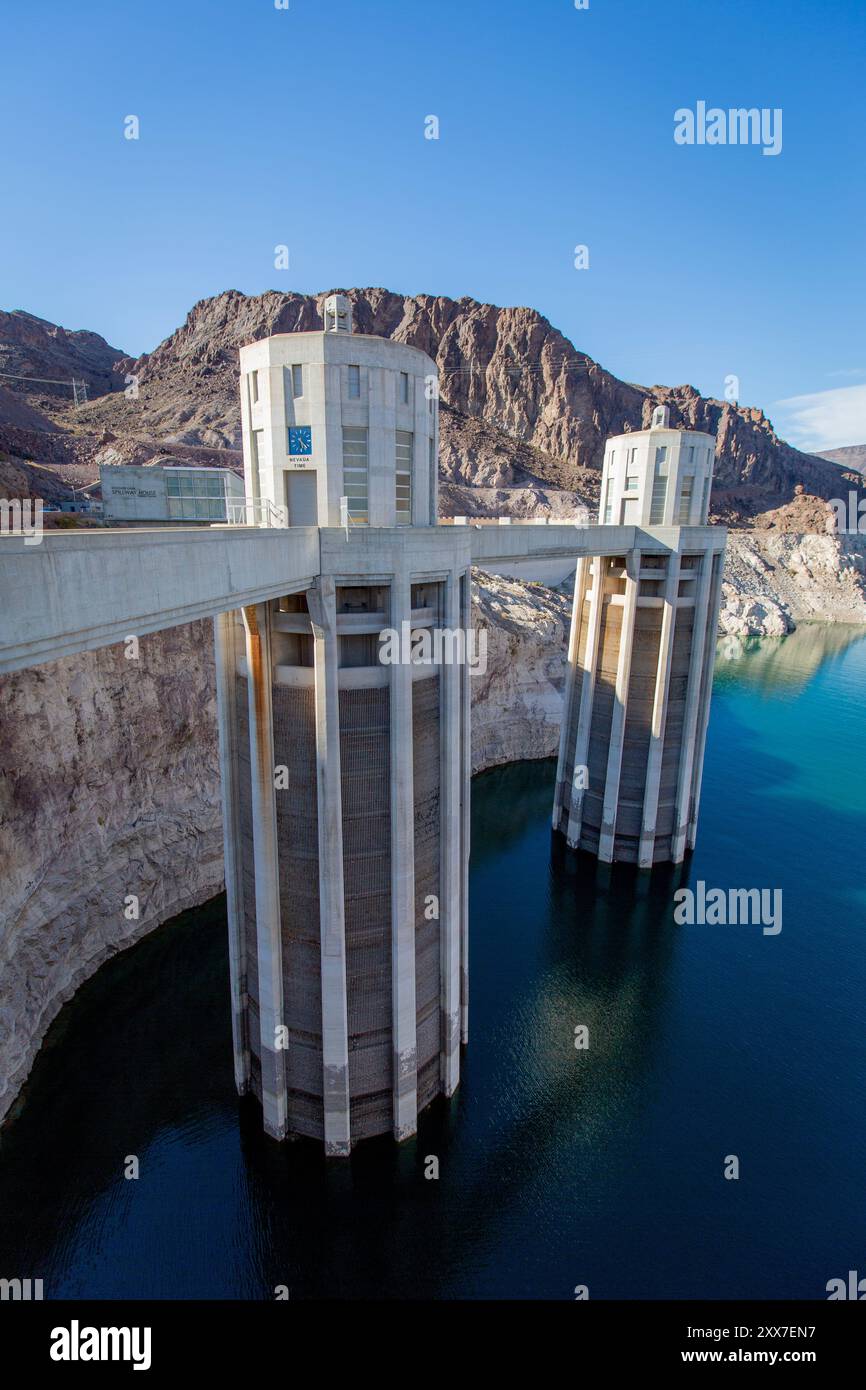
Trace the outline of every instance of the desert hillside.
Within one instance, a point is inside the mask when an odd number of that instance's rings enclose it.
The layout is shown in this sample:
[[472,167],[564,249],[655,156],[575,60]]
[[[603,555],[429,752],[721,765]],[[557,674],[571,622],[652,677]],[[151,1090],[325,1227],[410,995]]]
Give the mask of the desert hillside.
[[[356,332],[384,336],[422,348],[437,362],[443,406],[440,463],[444,512],[501,512],[567,514],[579,502],[594,503],[606,436],[646,426],[657,402],[670,405],[672,424],[707,430],[718,437],[713,512],[725,520],[746,522],[791,500],[798,484],[817,497],[830,498],[863,479],[830,459],[800,453],[780,439],[762,410],[703,397],[691,385],[645,387],[621,381],[573,344],[536,310],[428,295],[406,297],[381,288],[346,290],[353,303]],[[184,324],[151,352],[133,360],[91,331],[70,332],[21,311],[0,314],[0,448],[7,458],[46,465],[62,476],[68,465],[82,465],[95,480],[100,462],[144,462],[162,455],[239,466],[238,348],[265,335],[320,329],[323,295],[270,292],[251,297],[232,290],[194,304]],[[71,388],[72,377],[87,383],[88,401],[75,405]],[[131,377],[138,383],[135,398],[123,390]]]

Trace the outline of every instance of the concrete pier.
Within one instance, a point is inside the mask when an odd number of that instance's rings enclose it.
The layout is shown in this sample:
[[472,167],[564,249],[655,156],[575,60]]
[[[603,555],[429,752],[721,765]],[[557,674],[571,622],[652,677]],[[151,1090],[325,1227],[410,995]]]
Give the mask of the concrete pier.
[[[438,904],[422,904],[425,915],[435,907],[439,910],[441,946],[441,1083],[445,1096],[453,1095],[459,1081],[461,1026],[461,978],[462,928],[461,897],[463,886],[461,859],[463,750],[461,736],[461,672],[467,672],[467,667],[453,663],[442,666],[439,673],[441,718],[440,823],[441,868],[440,873],[441,891]],[[443,585],[444,628],[449,631],[459,631],[462,621],[460,591],[462,578],[451,574]]]
[[619,806],[622,763],[639,582],[641,552],[633,549],[626,558],[626,575],[622,618],[608,747],[608,753],[599,840],[598,857],[606,863],[614,859],[615,833]]
[[257,970],[256,975],[259,1028],[259,1061],[260,1095],[266,1132],[277,1138],[285,1137],[287,1122],[286,1067],[286,1043],[284,1038],[282,941],[280,916],[279,857],[276,814],[270,613],[267,603],[244,608],[250,763],[250,797],[255,893],[254,898]]
[[697,727],[694,742],[694,766],[692,776],[692,790],[687,842],[690,849],[694,848],[696,838],[707,730],[708,726],[713,675],[715,645],[721,602],[724,555],[718,553],[712,556],[712,572],[700,688],[697,697],[698,708]]
[[[469,1040],[468,1014],[469,1008],[469,872],[470,850],[470,794],[472,763],[471,740],[471,684],[469,668],[465,665],[460,669],[459,686],[459,711],[460,729],[459,746],[460,808],[459,849],[460,859],[459,919],[460,925],[460,1040],[464,1046]],[[468,634],[472,629],[471,608],[471,573],[468,569],[461,576],[459,583],[459,599],[462,629]]]
[[224,855],[229,943],[230,983],[235,1084],[239,1094],[244,1095],[250,1087],[249,1004],[247,989],[246,946],[240,825],[240,800],[236,710],[239,614],[230,611],[217,615],[213,620],[222,798]]
[[[413,703],[413,667],[399,660],[389,666],[390,804],[390,836],[393,1125],[394,1137],[400,1140],[416,1133],[418,1101],[418,1066],[416,988],[416,946]],[[411,577],[402,563],[390,584],[390,615],[392,631],[402,634],[404,622],[411,623]]]
[[350,1112],[342,806],[342,788],[340,751],[336,589],[333,578],[323,577],[306,595],[313,640],[318,850],[318,877],[320,918],[323,1098],[323,1134],[326,1154],[342,1157],[350,1152]]

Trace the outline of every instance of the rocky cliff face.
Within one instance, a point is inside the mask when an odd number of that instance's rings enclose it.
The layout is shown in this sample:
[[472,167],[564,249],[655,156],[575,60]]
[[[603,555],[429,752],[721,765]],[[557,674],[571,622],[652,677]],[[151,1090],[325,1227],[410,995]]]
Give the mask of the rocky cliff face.
[[848,446],[821,452],[815,456],[834,462],[845,470],[866,473],[866,444]]
[[[105,959],[173,915],[220,892],[223,870],[212,646],[209,625],[198,623],[141,639],[139,661],[128,661],[118,646],[0,677],[0,860],[3,882],[0,928],[0,1119],[12,1103],[51,1021],[77,988]],[[128,894],[139,898],[138,916],[130,914]]]
[[759,529],[729,533],[725,570],[724,602],[720,618],[720,630],[737,636],[758,635],[776,636],[788,632],[798,620],[866,624],[866,535],[820,535]]
[[572,603],[569,595],[542,586],[474,571],[473,625],[486,636],[487,670],[472,677],[472,773],[504,762],[553,756],[558,748],[565,673],[565,662]]
[[829,623],[866,623],[866,535],[838,533],[835,512],[827,503],[798,489],[792,502],[763,514],[750,530],[729,530],[725,570],[724,599],[720,617],[720,631],[735,636],[779,636],[791,630],[798,620],[814,620]]
[[21,310],[9,312],[0,311],[0,371],[4,385],[15,395],[44,403],[47,409],[68,407],[72,401],[71,381],[73,377],[86,383],[89,395],[96,396],[119,388],[121,384],[113,369],[125,354],[110,346],[99,334],[87,330],[71,331]]

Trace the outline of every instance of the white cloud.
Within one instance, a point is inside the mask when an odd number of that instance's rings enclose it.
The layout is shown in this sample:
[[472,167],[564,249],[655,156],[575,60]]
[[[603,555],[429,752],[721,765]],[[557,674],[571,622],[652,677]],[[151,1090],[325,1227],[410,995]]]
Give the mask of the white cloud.
[[811,453],[852,445],[866,443],[866,383],[789,398],[777,402],[774,408],[774,421],[778,433],[796,447]]

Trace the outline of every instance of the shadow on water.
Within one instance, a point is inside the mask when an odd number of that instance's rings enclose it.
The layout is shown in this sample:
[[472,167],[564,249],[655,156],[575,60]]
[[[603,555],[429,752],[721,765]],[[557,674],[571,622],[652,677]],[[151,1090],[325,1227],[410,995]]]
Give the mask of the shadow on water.
[[[224,901],[182,916],[104,966],[57,1019],[0,1149],[0,1274],[45,1278],[47,1296],[269,1297],[284,1283],[294,1297],[569,1297],[575,1282],[589,1281],[593,1297],[820,1296],[827,1276],[855,1265],[866,1230],[859,1193],[866,1154],[866,1128],[856,1085],[838,1084],[840,1055],[848,1078],[866,1070],[863,958],[844,857],[863,840],[864,817],[839,806],[829,812],[798,790],[799,753],[748,724],[748,653],[713,708],[698,853],[679,868],[659,866],[650,874],[573,855],[549,832],[554,764],[520,764],[493,770],[474,779],[471,884],[471,1037],[458,1094],[422,1115],[417,1139],[397,1149],[388,1139],[361,1144],[348,1162],[326,1161],[315,1143],[277,1145],[263,1137],[258,1107],[233,1095]],[[761,882],[769,863],[786,893],[785,931],[772,942],[747,928],[715,933],[673,925],[672,894],[699,876],[717,884]],[[787,669],[813,665],[812,637],[795,661],[765,663],[756,691],[788,690]],[[719,1159],[737,1142],[749,1181],[722,1185]],[[132,1153],[141,1161],[138,1181],[123,1180],[124,1160]],[[822,673],[846,656],[828,640]],[[589,1050],[574,1048],[579,1025],[589,1028]],[[859,727],[850,713],[841,741]],[[856,653],[847,678],[860,680]],[[830,1031],[831,1050],[813,1043]],[[435,1156],[440,1176],[424,1177]]]

